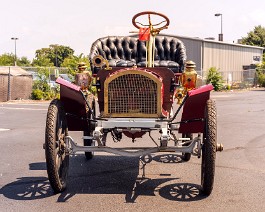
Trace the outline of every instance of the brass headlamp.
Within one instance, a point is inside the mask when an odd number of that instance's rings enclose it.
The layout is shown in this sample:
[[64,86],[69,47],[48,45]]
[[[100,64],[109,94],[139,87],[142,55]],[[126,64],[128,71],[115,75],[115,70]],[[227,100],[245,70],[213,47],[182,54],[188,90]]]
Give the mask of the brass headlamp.
[[78,85],[79,86],[80,86],[82,91],[87,91],[90,86],[92,79],[91,75],[90,75],[89,71],[86,70],[87,67],[85,63],[84,62],[80,62],[78,65],[78,71],[75,75],[75,79],[74,84]]
[[102,68],[104,64],[105,66],[106,64],[105,70],[113,70],[111,69],[113,68],[109,67],[109,63],[108,60],[104,59],[101,55],[97,55],[93,57],[92,62],[95,67]]
[[192,61],[187,61],[185,67],[185,69],[182,75],[181,76],[181,83],[182,85],[186,90],[187,91],[194,89],[196,86],[197,77],[197,73],[194,68],[196,67],[196,64]]
[[89,87],[92,81],[92,77],[88,74],[90,73],[82,72],[84,73],[77,73],[75,76],[75,84],[81,87],[81,90],[84,91],[88,90]]
[[195,69],[196,65],[193,61],[187,61],[185,64],[185,69],[180,78],[181,87],[177,89],[175,96],[178,100],[177,104],[181,104],[182,102],[183,97],[187,94],[187,92],[195,88],[196,86],[197,77],[197,73]]

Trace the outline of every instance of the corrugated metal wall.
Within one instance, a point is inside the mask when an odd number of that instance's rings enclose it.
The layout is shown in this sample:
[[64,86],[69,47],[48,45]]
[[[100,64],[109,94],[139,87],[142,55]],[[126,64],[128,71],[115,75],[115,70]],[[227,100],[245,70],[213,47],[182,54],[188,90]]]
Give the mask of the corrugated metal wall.
[[196,70],[200,76],[201,74],[202,76],[202,70],[203,66],[202,61],[203,63],[203,54],[202,41],[198,39],[195,38],[193,39],[179,37],[179,38],[184,44],[186,48],[187,60],[191,60],[195,62],[196,64]]
[[262,58],[262,48],[244,46],[242,45],[229,44],[225,44],[218,42],[209,42],[203,41],[203,50],[204,54],[203,59],[203,72],[205,73],[212,67],[216,67],[223,75],[224,79],[228,78],[228,74],[232,74],[233,81],[241,81],[243,74],[243,66],[249,65],[254,63],[253,58],[254,57],[258,56]]
[[248,66],[254,63],[257,63],[257,61],[253,61],[253,57],[259,56],[262,61],[263,48],[254,46],[249,46],[222,42],[204,39],[187,37],[183,36],[173,36],[179,39],[183,42],[186,48],[187,56],[187,60],[193,60],[196,64],[196,69],[199,75],[205,76],[210,67],[216,67],[222,74],[225,81],[230,73],[233,81],[242,81],[246,73],[244,73],[243,66]]
[[196,64],[196,71],[200,74],[202,74],[202,70],[203,66],[202,61],[203,63],[203,44],[202,39],[197,38],[193,38],[189,37],[172,35],[164,34],[160,34],[162,35],[174,37],[182,41],[184,44],[186,48],[186,50],[187,60],[191,60],[195,62]]

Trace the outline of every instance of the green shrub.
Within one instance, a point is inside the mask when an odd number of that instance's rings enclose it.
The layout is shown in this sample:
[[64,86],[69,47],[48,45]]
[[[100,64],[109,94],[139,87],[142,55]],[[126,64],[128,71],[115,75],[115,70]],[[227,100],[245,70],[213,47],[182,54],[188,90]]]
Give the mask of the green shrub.
[[265,72],[263,70],[259,69],[257,69],[256,72],[257,80],[258,84],[262,87],[265,87]]
[[35,100],[43,100],[44,98],[44,92],[39,89],[34,89],[32,92],[32,99]]
[[210,82],[213,86],[215,91],[218,91],[222,89],[223,88],[223,84],[224,82],[220,72],[219,73],[216,67],[211,67],[208,71],[206,80],[206,84],[210,84]]

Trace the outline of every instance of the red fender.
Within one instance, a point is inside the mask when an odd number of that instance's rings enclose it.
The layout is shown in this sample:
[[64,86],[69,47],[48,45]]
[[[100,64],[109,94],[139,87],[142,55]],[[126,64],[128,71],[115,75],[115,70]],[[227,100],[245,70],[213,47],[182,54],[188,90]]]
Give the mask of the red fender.
[[[70,115],[66,116],[67,120],[68,128],[69,131],[82,131],[87,130],[88,122],[87,124],[86,117],[86,103],[84,98],[81,92],[80,93],[81,87],[71,83],[59,77],[58,77],[56,81],[56,83],[60,84],[60,100],[62,103],[64,107],[65,112],[73,115]],[[82,119],[79,118],[84,118]]]
[[188,92],[188,97],[184,105],[179,131],[179,133],[203,133],[204,129],[204,122],[203,120],[205,116],[205,109],[207,101],[210,97],[210,93],[213,89],[213,85],[209,84],[208,85],[202,86],[196,89],[192,90]]

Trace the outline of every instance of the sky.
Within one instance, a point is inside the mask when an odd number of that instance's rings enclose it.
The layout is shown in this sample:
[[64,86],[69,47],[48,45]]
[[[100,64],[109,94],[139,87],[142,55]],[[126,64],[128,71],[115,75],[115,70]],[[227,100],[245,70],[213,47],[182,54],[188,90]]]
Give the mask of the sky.
[[18,57],[26,56],[30,61],[34,58],[36,49],[46,48],[53,44],[68,46],[74,50],[76,55],[84,54],[89,55],[91,44],[98,38],[110,35],[129,35],[131,31],[135,31],[131,21],[133,16],[138,13],[144,11],[155,11],[166,15],[170,20],[170,24],[168,28],[160,33],[192,37],[197,37],[202,38],[213,37],[218,41],[218,35],[221,30],[221,16],[217,17],[213,14],[222,13],[222,21],[223,33],[225,42],[237,42],[238,39],[244,37],[258,25],[265,27],[265,0],[254,0],[250,1],[242,0],[221,0],[223,1],[212,0],[116,0],[107,1],[101,0],[1,0],[0,9],[0,54],[15,52],[15,43],[12,37],[17,37],[16,46],[16,52]]

